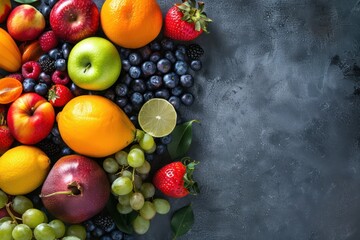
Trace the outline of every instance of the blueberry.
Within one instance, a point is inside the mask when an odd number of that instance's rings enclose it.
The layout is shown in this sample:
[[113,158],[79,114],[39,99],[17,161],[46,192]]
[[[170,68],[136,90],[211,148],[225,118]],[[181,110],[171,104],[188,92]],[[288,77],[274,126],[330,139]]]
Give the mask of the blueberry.
[[174,43],[171,39],[165,38],[161,41],[161,45],[164,50],[173,50],[174,48]]
[[148,83],[147,85],[150,90],[155,90],[161,87],[163,80],[162,82],[162,77],[157,75],[154,75],[150,77],[147,83]]
[[171,73],[165,74],[163,78],[164,85],[169,88],[173,88],[177,86],[179,82],[179,77],[176,73],[172,72]]
[[181,86],[188,88],[193,86],[194,84],[194,80],[193,76],[189,74],[185,74],[185,75],[180,76],[180,82]]
[[169,72],[171,68],[171,62],[167,59],[160,59],[157,63],[157,67],[158,71],[159,71],[164,74]]
[[161,54],[159,52],[156,52],[152,53],[150,57],[150,61],[155,62],[153,63],[157,63],[161,58]]
[[51,130],[51,134],[54,136],[59,137],[60,135],[60,133],[57,125],[55,124]]
[[67,64],[65,59],[61,58],[57,59],[55,62],[55,66],[56,70],[63,71],[67,70],[66,69]]
[[83,89],[77,86],[76,84],[72,83],[71,82],[70,89],[74,96],[86,95],[84,94],[86,94],[86,90]]
[[49,56],[53,59],[56,60],[62,57],[62,53],[56,48],[55,49],[51,49],[49,52]]
[[141,74],[141,70],[140,67],[136,66],[132,66],[131,68],[130,66],[129,73],[130,77],[135,78],[133,79],[139,78]]
[[120,54],[122,59],[124,59],[128,58],[129,54],[130,54],[130,50],[126,48],[120,48]]
[[35,84],[36,86],[36,82],[35,80],[30,78],[26,78],[26,80],[25,78],[22,84],[23,86],[23,91],[26,92],[33,92],[34,90]]
[[41,72],[39,76],[39,82],[42,82],[50,85],[52,83],[51,76],[45,73],[46,72]]
[[162,144],[158,144],[156,147],[156,154],[161,155],[166,153],[167,149],[166,145]]
[[133,116],[129,116],[131,117],[129,118],[134,125],[137,125],[138,123],[138,119],[136,115],[131,115]]
[[71,48],[72,48],[70,43],[65,42],[65,43],[62,44],[61,49],[62,51],[67,50],[71,50]]
[[143,95],[144,101],[145,102],[153,98],[154,98],[154,96],[153,92],[149,91],[147,93],[146,91]]
[[183,92],[183,88],[180,86],[176,86],[175,88],[171,89],[171,94],[175,96],[180,96]]
[[146,91],[146,86],[145,82],[141,79],[136,79],[134,80],[133,80],[131,84],[132,90],[136,92],[140,92],[142,93]]
[[113,231],[114,229],[115,231],[116,226],[115,222],[112,221],[111,224],[108,225],[104,228],[105,232],[109,233]]
[[62,46],[62,54],[64,59],[68,59],[68,57],[70,53],[71,49],[71,45],[68,43],[64,43]]
[[73,154],[73,151],[68,147],[63,147],[61,150],[61,154],[64,156]]
[[136,106],[141,106],[139,105],[143,104],[144,101],[143,96],[142,94],[138,92],[134,92],[131,96],[130,99],[131,103]]
[[128,86],[130,85],[133,80],[130,76],[129,74],[126,74],[122,81],[124,83]]
[[155,92],[155,97],[167,99],[170,97],[170,93],[169,92],[167,89],[162,89]]
[[172,135],[170,134],[161,138],[160,139],[161,143],[166,145],[170,143],[172,140]]
[[127,71],[128,72],[131,66],[130,61],[128,59],[124,59],[123,61],[122,59],[122,66],[123,70]]
[[175,64],[174,69],[176,74],[177,73],[178,75],[182,75],[186,74],[188,70],[188,66],[186,62],[184,61],[177,61]]
[[117,96],[121,96],[122,97],[127,95],[128,91],[128,86],[126,84],[122,83],[118,83],[115,87],[115,93]]
[[58,0],[49,0],[48,3],[48,4],[50,7],[51,8],[55,5]]
[[145,76],[149,76],[154,74],[156,71],[156,67],[155,63],[154,63],[151,61],[146,61],[142,64],[141,69],[142,71]]
[[174,107],[177,111],[180,107],[181,102],[179,97],[175,96],[171,96],[168,100]]
[[123,108],[124,112],[128,115],[133,111],[133,106],[130,104],[126,104]]
[[169,51],[166,51],[164,55],[166,59],[167,58],[171,63],[175,63],[176,62],[176,58],[173,52]]
[[60,136],[53,136],[52,140],[54,144],[55,143],[56,145],[60,145],[64,143],[63,142]]
[[117,97],[115,100],[115,102],[118,106],[122,108],[126,106],[128,102],[127,98],[125,97]]
[[101,228],[97,227],[96,227],[92,232],[93,237],[97,237],[97,238],[101,237],[104,233],[104,232]]
[[176,50],[175,52],[175,56],[177,60],[185,61],[186,60],[185,53],[184,53],[180,50]]
[[145,154],[145,159],[149,162],[153,161],[155,157],[154,154]]
[[146,46],[143,47],[139,49],[139,51],[142,57],[142,59],[146,60],[149,59],[150,56],[152,52],[150,47],[146,45]]
[[136,52],[133,52],[129,54],[128,58],[131,64],[131,65],[135,66],[140,64],[142,60],[141,56],[140,54]]
[[150,43],[150,49],[154,51],[160,51],[161,50],[161,46],[159,42],[155,41],[154,41]]
[[184,93],[181,97],[181,101],[184,105],[188,106],[192,105],[194,100],[194,96],[190,93]]
[[186,54],[186,49],[187,49],[185,45],[181,44],[178,44],[176,47],[177,51],[179,51],[184,54]]
[[119,240],[123,239],[123,234],[122,232],[118,230],[115,230],[111,232],[111,236],[113,240]]
[[201,70],[202,66],[202,62],[199,60],[193,60],[192,62],[191,60],[190,67],[191,69],[195,71],[197,71]]
[[112,240],[111,236],[109,235],[105,235],[101,237],[100,240]]
[[92,221],[90,220],[89,220],[85,222],[84,225],[87,231],[89,232],[93,231],[96,227]]
[[109,100],[114,101],[114,100],[116,96],[115,91],[111,89],[109,89],[104,93],[104,97],[108,98]]
[[45,18],[48,18],[50,14],[51,10],[51,9],[48,5],[44,5],[40,7],[40,11]]

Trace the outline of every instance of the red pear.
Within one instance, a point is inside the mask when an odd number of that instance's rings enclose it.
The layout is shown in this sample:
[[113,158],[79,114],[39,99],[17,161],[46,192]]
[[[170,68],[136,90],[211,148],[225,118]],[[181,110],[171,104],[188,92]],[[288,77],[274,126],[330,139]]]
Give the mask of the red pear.
[[74,154],[62,157],[54,164],[43,185],[40,196],[45,207],[53,216],[67,223],[73,224],[82,222],[98,214],[105,206],[110,195],[110,185],[106,174],[102,167],[95,161],[84,156]]

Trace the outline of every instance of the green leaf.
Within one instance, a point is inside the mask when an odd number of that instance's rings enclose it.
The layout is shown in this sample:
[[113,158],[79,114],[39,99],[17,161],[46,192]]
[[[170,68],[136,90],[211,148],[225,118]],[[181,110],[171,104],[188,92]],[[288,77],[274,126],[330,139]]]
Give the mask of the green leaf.
[[24,4],[33,3],[39,1],[37,0],[13,0],[16,2]]
[[171,219],[171,227],[174,237],[173,239],[177,239],[176,238],[185,234],[190,230],[194,222],[194,214],[190,203],[190,205],[184,207],[176,211],[173,215]]
[[167,148],[172,159],[180,158],[185,156],[189,149],[192,141],[192,124],[195,122],[200,122],[196,120],[192,120],[177,126],[175,128],[171,134],[172,136],[172,140],[170,144],[168,144]]
[[110,198],[107,204],[106,208],[109,214],[110,214],[119,230],[125,233],[130,234],[134,234],[134,232],[131,223],[136,217],[137,213],[133,211],[132,213],[126,214],[121,214],[117,211],[116,207],[117,201],[111,195]]

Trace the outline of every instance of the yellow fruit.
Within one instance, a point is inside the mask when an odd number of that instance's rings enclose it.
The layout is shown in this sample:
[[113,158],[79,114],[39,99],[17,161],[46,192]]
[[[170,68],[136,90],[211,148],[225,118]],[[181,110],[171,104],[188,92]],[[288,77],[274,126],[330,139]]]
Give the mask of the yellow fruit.
[[19,70],[21,66],[21,54],[19,49],[15,42],[12,38],[9,33],[2,28],[0,28],[0,68],[1,68],[6,71],[11,72],[15,72]]
[[139,48],[144,46],[157,37],[160,32],[162,25],[162,14],[161,9],[156,0],[106,0],[101,9],[101,14],[100,16],[102,29],[108,38],[115,43],[123,47],[130,48]]
[[115,103],[104,97],[93,95],[83,95],[74,98],[68,102],[57,116],[58,127],[61,136],[65,143],[72,149],[79,154],[85,155],[91,157],[104,157],[115,153],[128,146],[135,139],[136,128],[124,112]]
[[50,159],[44,152],[37,148],[32,146],[21,145],[10,149],[3,154],[0,158],[0,188],[8,194],[13,195],[21,195],[26,194],[34,190],[42,184],[45,179],[50,167]]

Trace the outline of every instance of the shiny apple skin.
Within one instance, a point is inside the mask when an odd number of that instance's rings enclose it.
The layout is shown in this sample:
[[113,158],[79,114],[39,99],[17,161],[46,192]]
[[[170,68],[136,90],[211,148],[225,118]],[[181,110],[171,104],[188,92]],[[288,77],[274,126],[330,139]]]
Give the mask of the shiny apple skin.
[[51,11],[50,16],[50,25],[56,36],[63,40],[68,42],[75,43],[87,37],[94,35],[97,31],[99,27],[100,21],[100,16],[99,11],[95,3],[91,0],[61,0],[56,3]]
[[0,3],[0,23],[6,22],[5,21],[8,15],[11,11],[11,9],[12,9],[10,0],[2,0]]
[[14,8],[10,13],[7,20],[7,28],[10,35],[15,39],[19,41],[28,41],[35,40],[43,31],[45,27],[45,18],[36,8],[32,6],[27,4],[23,4]]
[[16,140],[23,144],[31,145],[39,142],[48,136],[52,129],[53,125],[55,121],[55,112],[53,107],[46,99],[39,95],[35,93],[25,93],[18,98],[10,105],[7,116],[7,123],[10,131]]
[[[43,185],[41,192],[41,199],[46,209],[55,217],[67,223],[72,224],[80,223],[89,219],[102,211],[106,205],[110,195],[110,185],[106,173],[98,163],[91,159],[81,155],[74,154],[60,158],[55,164],[48,175]],[[69,190],[68,185],[76,181],[82,189],[80,194],[76,195],[62,194],[47,196],[45,195]]]

